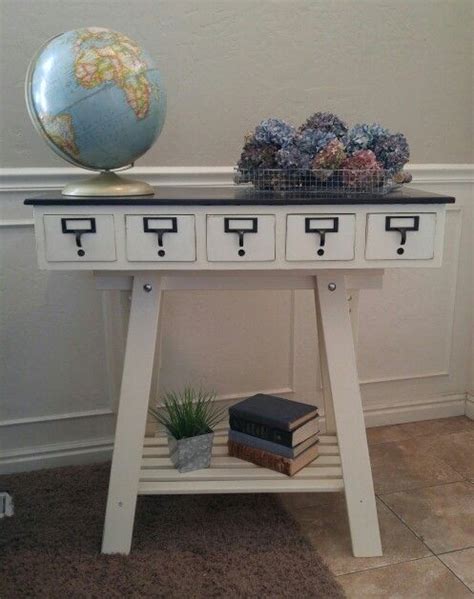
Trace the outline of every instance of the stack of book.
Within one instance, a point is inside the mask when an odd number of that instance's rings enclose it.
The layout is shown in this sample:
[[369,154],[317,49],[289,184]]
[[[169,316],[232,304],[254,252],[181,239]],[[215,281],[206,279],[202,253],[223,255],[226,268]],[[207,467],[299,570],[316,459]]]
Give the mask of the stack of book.
[[257,394],[232,406],[229,410],[229,421],[230,427],[228,443],[229,455],[291,476],[313,461],[318,455],[318,438],[319,428],[317,407],[269,395]]

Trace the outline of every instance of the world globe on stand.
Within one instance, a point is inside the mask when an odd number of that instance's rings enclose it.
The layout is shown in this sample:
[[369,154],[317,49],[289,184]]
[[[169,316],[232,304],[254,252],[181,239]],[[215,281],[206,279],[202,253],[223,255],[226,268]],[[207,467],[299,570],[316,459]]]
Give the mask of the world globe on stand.
[[31,61],[26,78],[25,91],[28,111],[36,129],[51,148],[62,158],[79,167],[101,171],[99,176],[66,186],[64,195],[142,195],[154,192],[148,184],[118,176],[112,171],[131,165],[151,147],[161,132],[166,117],[166,93],[160,73],[147,53],[134,41],[122,33],[99,27],[88,27],[63,33],[46,42]]

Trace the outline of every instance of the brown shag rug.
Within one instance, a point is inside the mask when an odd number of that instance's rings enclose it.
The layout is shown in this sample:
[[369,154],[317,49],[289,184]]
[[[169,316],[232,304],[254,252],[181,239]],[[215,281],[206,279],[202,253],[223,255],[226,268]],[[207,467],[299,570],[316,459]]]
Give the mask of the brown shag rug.
[[273,495],[203,495],[138,497],[132,553],[128,556],[100,554],[100,548],[110,464],[97,465],[60,468],[0,477],[0,490],[7,490],[14,496],[15,516],[0,520],[0,593],[1,599],[32,598],[57,599],[162,598],[315,598],[328,599],[344,597],[342,589],[303,536],[295,523]]

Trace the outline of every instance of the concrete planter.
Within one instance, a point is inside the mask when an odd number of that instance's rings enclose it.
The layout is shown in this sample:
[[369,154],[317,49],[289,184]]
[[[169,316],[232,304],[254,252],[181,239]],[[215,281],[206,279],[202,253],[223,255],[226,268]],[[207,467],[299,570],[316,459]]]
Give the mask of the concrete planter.
[[176,469],[180,472],[188,472],[205,468],[209,468],[210,464],[214,433],[201,434],[203,435],[176,440],[172,435],[168,434],[168,444],[171,460]]

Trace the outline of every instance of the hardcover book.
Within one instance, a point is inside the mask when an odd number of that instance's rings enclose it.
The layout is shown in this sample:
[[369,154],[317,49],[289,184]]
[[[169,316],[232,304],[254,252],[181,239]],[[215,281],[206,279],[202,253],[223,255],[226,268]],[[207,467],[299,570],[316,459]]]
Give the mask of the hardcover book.
[[301,443],[311,436],[319,433],[319,425],[317,416],[313,418],[295,430],[289,431],[271,427],[252,421],[237,417],[231,414],[229,420],[230,428],[236,431],[288,447],[293,447]]
[[300,443],[294,447],[289,447],[263,439],[233,430],[229,430],[229,439],[238,443],[259,449],[291,459],[298,457],[302,452],[318,442],[318,435],[313,435],[301,443]]
[[318,455],[318,443],[307,449],[295,459],[290,459],[251,447],[246,446],[229,439],[228,444],[229,455],[287,475],[292,476],[314,460]]
[[238,403],[229,408],[229,413],[231,416],[265,425],[271,428],[280,429],[284,431],[292,431],[317,416],[317,407],[299,402],[293,401],[275,396],[263,394],[257,394]]

